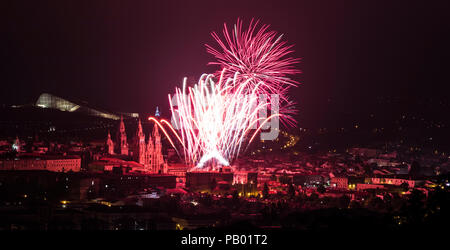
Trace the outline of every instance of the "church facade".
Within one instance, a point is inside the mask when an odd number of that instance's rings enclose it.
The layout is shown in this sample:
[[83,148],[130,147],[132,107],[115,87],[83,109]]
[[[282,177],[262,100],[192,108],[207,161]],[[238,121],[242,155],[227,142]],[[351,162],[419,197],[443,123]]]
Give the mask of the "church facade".
[[117,135],[117,143],[115,144],[112,140],[109,131],[106,143],[107,149],[107,153],[111,155],[117,153],[117,154],[130,156],[133,160],[142,165],[143,165],[145,170],[151,173],[167,174],[167,163],[164,159],[162,153],[162,146],[158,126],[154,125],[152,133],[148,135],[148,139],[147,140],[140,121],[139,119],[137,129],[133,139],[132,139],[130,144],[128,143],[123,117],[121,117],[119,128]]

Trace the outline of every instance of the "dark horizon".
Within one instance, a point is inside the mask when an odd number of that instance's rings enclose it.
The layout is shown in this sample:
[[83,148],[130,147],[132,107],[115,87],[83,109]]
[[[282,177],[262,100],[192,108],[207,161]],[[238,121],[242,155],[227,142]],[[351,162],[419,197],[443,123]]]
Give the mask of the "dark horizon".
[[230,1],[213,5],[207,1],[184,2],[178,1],[159,1],[126,3],[115,1],[60,2],[56,1],[34,2],[13,1],[4,4],[1,27],[5,35],[2,41],[1,104],[18,104],[34,102],[43,91],[59,96],[84,100],[95,106],[114,111],[149,113],[157,106],[168,115],[167,94],[172,93],[185,76],[195,82],[202,73],[211,73],[218,68],[206,64],[214,59],[206,51],[204,43],[215,45],[211,36],[212,31],[221,32],[224,21],[230,26],[240,17],[247,24],[253,17],[263,24],[270,24],[272,29],[283,35],[289,44],[294,44],[294,56],[302,59],[298,67],[303,73],[294,77],[302,85],[291,90],[290,95],[297,103],[299,122],[306,125],[320,123],[325,118],[332,120],[344,113],[360,113],[370,109],[377,110],[377,99],[388,97],[400,98],[404,104],[418,106],[418,100],[446,101],[449,97],[445,90],[450,76],[445,72],[449,65],[449,37],[450,25],[447,8],[444,1],[429,3],[402,1],[391,2],[387,1],[368,2],[354,1],[337,2],[331,1],[308,2],[290,1],[265,2],[251,1]]

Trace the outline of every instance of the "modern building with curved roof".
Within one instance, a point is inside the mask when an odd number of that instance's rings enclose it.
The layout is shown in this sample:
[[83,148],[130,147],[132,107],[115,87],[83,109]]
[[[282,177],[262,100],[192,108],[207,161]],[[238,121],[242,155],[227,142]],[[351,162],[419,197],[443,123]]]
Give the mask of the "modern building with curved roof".
[[60,97],[58,97],[48,93],[42,93],[37,100],[35,104],[36,107],[55,109],[66,112],[78,112],[83,113],[87,115],[95,116],[107,119],[120,120],[120,115],[124,115],[132,117],[136,117],[140,116],[136,113],[126,113],[116,114],[109,112],[104,111],[90,107],[84,104],[80,104],[73,101],[70,101]]

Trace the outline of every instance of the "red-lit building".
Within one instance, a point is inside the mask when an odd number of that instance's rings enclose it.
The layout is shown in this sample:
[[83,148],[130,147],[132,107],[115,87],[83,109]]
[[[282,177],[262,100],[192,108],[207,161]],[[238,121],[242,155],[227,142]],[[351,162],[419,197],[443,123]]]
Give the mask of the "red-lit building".
[[81,158],[77,156],[44,156],[46,157],[21,158],[9,159],[0,161],[0,170],[44,170],[56,172],[66,172],[70,171],[75,172],[79,172],[81,167]]
[[332,177],[330,180],[330,186],[334,188],[343,189],[348,189],[348,178],[346,177]]
[[158,126],[154,125],[152,134],[149,134],[147,141],[140,119],[138,122],[138,126],[134,137],[129,144],[128,141],[125,129],[125,125],[122,117],[120,121],[119,129],[117,135],[117,143],[113,142],[109,133],[106,142],[107,151],[109,155],[114,155],[114,146],[118,154],[122,156],[130,156],[134,161],[142,166],[142,171],[146,172],[163,174],[167,174],[167,162],[163,159],[161,138],[159,132]]
[[378,189],[386,189],[384,185],[378,184],[369,184],[363,183],[359,183],[357,184],[356,185],[356,189],[357,191],[361,191],[375,189],[375,190]]
[[169,164],[167,168],[167,173],[171,175],[173,175],[177,177],[177,182],[185,183],[186,181],[186,174],[189,168],[189,166],[185,164],[181,163],[171,163],[173,164]]
[[310,175],[294,174],[296,175],[293,175],[292,181],[295,185],[299,185],[303,187],[314,187],[320,185],[324,183],[324,178],[320,175],[316,174]]
[[257,172],[238,171],[235,171],[234,173],[233,180],[233,184],[248,184],[246,183],[253,184],[257,184],[258,182],[258,176]]
[[399,186],[404,183],[408,184],[409,187],[412,188],[416,185],[416,181],[414,180],[403,179],[395,178],[366,178],[364,182],[367,184],[387,184],[397,186]]
[[233,182],[233,173],[231,172],[187,172],[186,175],[186,187],[194,189],[208,188],[215,179],[216,184],[217,183],[221,182],[225,182],[227,183],[231,186]]

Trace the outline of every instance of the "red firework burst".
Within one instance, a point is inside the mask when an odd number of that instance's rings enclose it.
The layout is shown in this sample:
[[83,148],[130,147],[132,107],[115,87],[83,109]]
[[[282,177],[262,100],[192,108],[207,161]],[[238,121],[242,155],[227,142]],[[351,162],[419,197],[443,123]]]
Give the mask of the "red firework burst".
[[247,30],[243,30],[242,22],[239,18],[230,34],[226,23],[224,24],[223,35],[223,41],[216,32],[210,33],[221,48],[216,49],[209,45],[205,44],[208,53],[214,55],[217,61],[208,63],[214,65],[218,65],[222,68],[216,72],[216,76],[220,75],[223,69],[227,69],[224,76],[228,78],[233,78],[235,73],[239,73],[238,78],[235,82],[243,82],[251,78],[252,84],[248,85],[249,89],[253,90],[255,85],[259,84],[258,93],[268,96],[275,94],[279,96],[280,103],[279,104],[280,111],[283,115],[281,122],[285,124],[293,125],[297,122],[290,116],[297,111],[294,109],[295,103],[290,100],[287,95],[288,89],[293,86],[298,86],[298,82],[290,78],[290,76],[301,72],[293,66],[301,60],[288,56],[293,52],[291,49],[293,45],[288,45],[277,32],[269,30],[270,25],[262,25],[258,30],[257,27],[259,22],[252,19]]
[[[298,63],[299,59],[287,56],[292,53],[292,45],[287,45],[286,42],[281,40],[283,35],[279,35],[274,31],[268,30],[270,25],[263,25],[257,31],[258,21],[254,22],[252,19],[247,30],[243,30],[242,25],[242,21],[238,19],[230,35],[226,24],[224,24],[223,34],[224,41],[214,31],[212,35],[221,48],[218,50],[206,44],[207,52],[215,56],[217,62],[211,62],[208,64],[219,65],[227,70],[225,77],[232,77],[237,71],[244,80],[251,78],[255,80],[255,84],[262,82],[264,83],[261,89],[261,93],[268,94],[279,94],[281,98],[286,101],[285,93],[289,87],[298,85],[298,82],[288,76],[301,72],[294,67],[294,64]],[[217,73],[221,73],[221,68]]]

